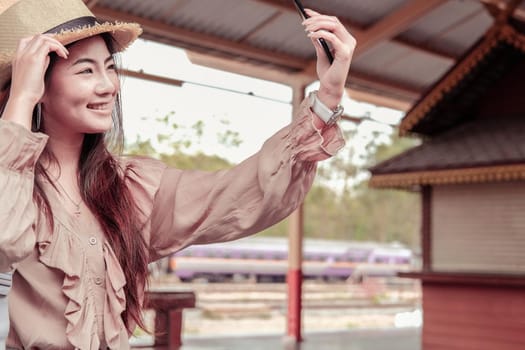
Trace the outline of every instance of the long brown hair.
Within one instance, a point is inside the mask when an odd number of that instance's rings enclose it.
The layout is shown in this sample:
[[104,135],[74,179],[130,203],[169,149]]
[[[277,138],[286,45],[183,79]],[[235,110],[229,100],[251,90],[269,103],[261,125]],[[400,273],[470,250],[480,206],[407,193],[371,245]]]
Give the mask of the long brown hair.
[[[80,191],[83,199],[100,223],[107,239],[118,259],[126,279],[126,284],[124,288],[126,297],[126,308],[122,316],[123,321],[128,330],[133,332],[131,320],[145,330],[144,320],[142,316],[140,295],[142,295],[148,280],[148,252],[147,245],[141,233],[143,223],[139,222],[138,208],[130,191],[125,182],[125,169],[121,169],[120,164],[113,154],[121,154],[124,144],[121,102],[120,93],[117,93],[115,107],[112,114],[113,126],[111,130],[103,134],[85,134],[79,161],[79,181]],[[46,170],[39,161],[35,168],[35,177],[34,198],[52,227],[54,225],[51,207],[39,179],[41,175],[49,180]],[[108,34],[101,34],[116,63],[119,57],[115,53],[113,38]],[[51,161],[57,162],[51,151],[46,147],[40,159],[46,158]],[[56,54],[51,54],[50,64],[46,74],[46,80],[56,59]],[[36,107],[33,113],[32,131],[36,131],[36,123],[37,114]],[[8,91],[3,92],[0,107],[5,107]],[[41,125],[46,125],[44,119]]]

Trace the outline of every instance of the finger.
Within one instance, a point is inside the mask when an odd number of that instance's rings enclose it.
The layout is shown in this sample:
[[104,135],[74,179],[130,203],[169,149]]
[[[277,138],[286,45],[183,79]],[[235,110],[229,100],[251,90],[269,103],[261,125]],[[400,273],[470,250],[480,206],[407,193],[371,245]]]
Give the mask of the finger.
[[66,51],[67,51],[67,49],[64,44],[63,44],[58,40],[55,38],[54,34],[42,34],[43,39],[48,40],[55,43],[60,45],[63,46]]
[[305,8],[305,11],[310,17],[322,15],[320,13],[313,10],[309,8]]
[[45,56],[49,56],[50,52],[55,52],[58,56],[64,59],[67,59],[69,52],[65,51],[63,45],[59,43],[43,41],[33,47],[33,54],[37,55],[40,57]]
[[44,40],[46,40],[53,44],[58,48],[60,48],[60,52],[57,52],[55,51],[57,54],[65,59],[67,59],[67,56],[69,56],[69,52],[67,48],[60,42],[51,35],[53,34],[43,34]]
[[41,50],[47,50],[47,54],[52,51],[57,53],[57,55],[63,58],[67,58],[68,54],[68,50],[59,42],[55,39],[49,36],[45,35],[37,35],[32,37],[27,41],[24,40],[24,42],[20,44],[20,51],[17,53],[20,58],[26,55],[30,57],[33,55],[40,55]]
[[338,36],[342,41],[351,41],[353,38],[349,32],[336,17],[324,16],[320,16],[318,17],[311,20],[313,21],[303,22],[306,32],[314,32],[324,30],[331,32]]
[[28,49],[31,49],[33,54],[35,54],[37,50],[47,50],[47,55],[51,52],[56,52],[57,55],[65,59],[66,59],[69,54],[67,48],[57,40],[49,35],[37,35],[33,40],[28,46]]
[[306,23],[304,25],[306,33],[307,32],[314,32],[322,30],[329,31],[335,33],[339,36],[342,32],[342,28],[337,24],[332,21],[328,20],[321,20],[319,21],[312,22]]
[[[333,51],[334,55],[334,59],[343,60],[348,60],[351,58],[355,45],[349,44],[342,41],[333,33],[326,31],[323,30],[315,32],[309,33],[308,36],[313,39],[318,39],[323,38],[331,44]],[[315,43],[317,49],[318,43]]]

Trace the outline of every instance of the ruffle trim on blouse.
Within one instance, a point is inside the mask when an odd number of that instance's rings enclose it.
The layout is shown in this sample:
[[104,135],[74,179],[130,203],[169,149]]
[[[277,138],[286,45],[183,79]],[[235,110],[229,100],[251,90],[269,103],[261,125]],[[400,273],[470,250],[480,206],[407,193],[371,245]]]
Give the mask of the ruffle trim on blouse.
[[121,330],[124,327],[121,315],[124,311],[126,307],[126,298],[124,288],[126,284],[125,276],[122,270],[115,254],[108,242],[104,242],[104,258],[107,267],[106,276],[106,291],[107,295],[104,308],[104,330],[107,346],[111,349],[118,349],[121,343],[120,334],[122,334]]
[[[39,261],[47,266],[64,272],[62,291],[68,300],[64,314],[67,321],[66,332],[67,340],[77,349],[99,350],[100,342],[97,335],[96,311],[92,300],[90,296],[92,287],[88,279],[89,274],[87,270],[87,257],[78,239],[74,234],[67,232],[61,222],[51,237],[40,238],[37,242],[38,249],[40,254]],[[121,329],[124,327],[121,316],[126,306],[126,299],[124,290],[125,278],[117,259],[109,244],[105,243],[104,248],[104,258],[107,266],[106,283],[106,290],[107,294],[104,313],[104,328],[107,346],[111,349],[118,349],[121,343],[120,335],[122,334]]]
[[154,198],[159,187],[162,175],[167,166],[162,162],[153,158],[143,157],[131,157],[129,158],[123,158],[120,160],[120,164],[123,170],[125,182],[133,195],[136,204],[141,212],[143,221],[148,220],[152,210]]
[[[93,295],[86,253],[77,235],[73,233],[74,226],[69,217],[61,211],[56,211],[54,216],[55,222],[55,231],[51,234],[48,229],[37,230],[43,234],[37,238],[37,245],[39,253],[39,261],[48,267],[64,272],[62,291],[68,300],[66,304],[64,316],[67,321],[66,332],[67,340],[77,349],[98,350],[101,343],[98,338],[95,307],[91,296]],[[104,241],[103,250],[103,255],[106,266],[106,297],[104,307],[104,323],[105,345],[111,349],[120,349],[123,344],[127,344],[129,335],[122,319],[122,314],[126,307],[126,297],[124,289],[126,283],[125,276],[117,257],[109,243]],[[136,202],[145,217],[149,217],[155,193],[158,188],[162,172],[165,168],[164,164],[157,160],[142,158],[132,158],[121,163],[127,183],[135,197]],[[50,191],[49,195],[54,196],[54,192]],[[138,296],[142,300],[143,294]]]
[[[150,218],[156,194],[160,186],[162,175],[167,168],[166,164],[156,159],[145,157],[125,157],[120,160],[120,165],[123,171],[125,182],[133,196],[135,203],[138,208],[139,219],[142,223],[143,238],[144,238],[148,247],[151,247],[150,226]],[[139,295],[140,301],[144,295]]]

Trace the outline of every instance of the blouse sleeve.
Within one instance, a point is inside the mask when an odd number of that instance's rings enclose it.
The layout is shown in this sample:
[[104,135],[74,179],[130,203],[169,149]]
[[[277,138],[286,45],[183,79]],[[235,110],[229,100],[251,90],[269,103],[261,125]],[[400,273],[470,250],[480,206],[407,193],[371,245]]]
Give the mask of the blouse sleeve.
[[341,131],[336,124],[318,131],[312,122],[314,117],[306,100],[301,106],[299,114],[290,125],[282,129],[266,141],[259,152],[231,169],[214,172],[193,171],[170,168],[161,169],[161,165],[149,162],[147,171],[134,171],[135,184],[145,183],[138,192],[142,203],[155,186],[155,174],[161,174],[158,179],[158,189],[155,193],[149,223],[149,233],[150,255],[152,261],[168,255],[189,245],[234,240],[260,231],[282,220],[298,207],[303,200],[313,181],[316,170],[316,163],[333,155],[345,144]]
[[48,136],[40,133],[33,133],[23,127],[11,122],[0,119],[0,243],[0,273],[10,270],[16,262],[20,261],[32,252],[36,239],[34,228],[36,220],[37,210],[33,201],[34,169],[38,159],[46,144]]

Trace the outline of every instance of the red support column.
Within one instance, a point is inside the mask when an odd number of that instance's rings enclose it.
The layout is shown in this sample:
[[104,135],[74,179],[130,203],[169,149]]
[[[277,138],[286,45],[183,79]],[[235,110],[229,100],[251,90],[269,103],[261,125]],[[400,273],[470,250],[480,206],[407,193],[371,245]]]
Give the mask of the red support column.
[[287,276],[288,298],[287,329],[287,336],[293,341],[298,342],[302,342],[302,253],[302,231],[303,210],[302,205],[289,217],[290,223],[289,250],[289,266]]
[[[302,342],[302,262],[303,258],[302,254],[303,236],[303,207],[301,204],[298,209],[289,216],[289,238],[288,267],[287,279],[288,297],[287,330],[287,339],[294,342]],[[299,81],[292,85],[293,91],[293,116],[297,114],[300,104],[305,96],[305,90],[306,84]]]

